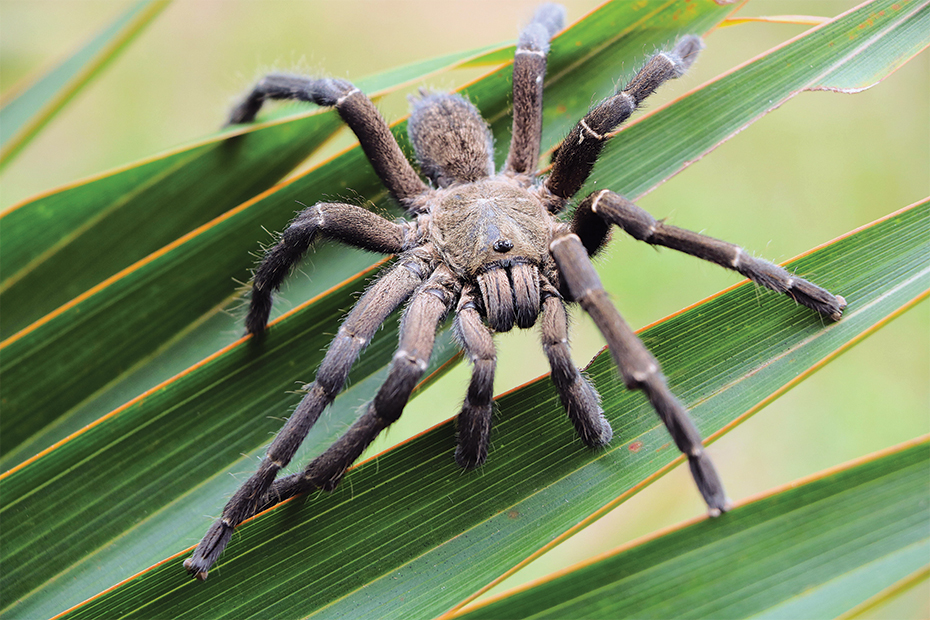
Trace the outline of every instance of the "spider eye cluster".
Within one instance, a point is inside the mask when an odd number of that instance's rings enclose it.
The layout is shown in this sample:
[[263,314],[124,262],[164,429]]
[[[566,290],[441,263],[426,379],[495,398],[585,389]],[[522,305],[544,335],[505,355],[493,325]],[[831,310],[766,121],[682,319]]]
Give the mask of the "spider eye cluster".
[[513,249],[514,245],[513,242],[508,239],[498,239],[492,246],[495,251],[501,253],[506,253]]

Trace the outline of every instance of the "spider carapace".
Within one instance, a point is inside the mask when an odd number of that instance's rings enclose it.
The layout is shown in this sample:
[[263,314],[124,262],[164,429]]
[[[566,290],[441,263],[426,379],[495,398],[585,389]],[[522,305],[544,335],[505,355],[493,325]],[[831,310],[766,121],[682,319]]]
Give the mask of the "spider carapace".
[[[232,112],[229,123],[251,122],[266,99],[296,99],[334,107],[355,133],[372,166],[395,200],[405,207],[410,219],[392,222],[351,204],[320,203],[301,211],[262,260],[255,273],[246,329],[257,336],[264,332],[274,292],[318,236],[373,251],[397,255],[397,261],[371,285],[344,320],[305,396],[269,447],[256,473],[234,494],[184,566],[193,576],[204,580],[241,521],[287,498],[310,489],[333,489],[378,433],[397,419],[426,368],[438,327],[449,312],[454,312],[453,330],[474,370],[457,421],[456,462],[469,469],[485,461],[492,419],[492,394],[496,357],[492,334],[540,324],[542,346],[552,369],[551,376],[569,419],[584,443],[596,448],[613,438],[594,387],[572,363],[568,344],[566,303],[579,303],[603,333],[626,387],[643,391],[687,461],[711,515],[720,515],[729,506],[724,489],[686,410],[669,390],[659,365],[616,310],[589,260],[606,242],[613,224],[637,239],[681,251],[735,271],[837,321],[846,305],[844,299],[726,242],[667,225],[607,188],[583,198],[569,220],[559,217],[587,179],[602,148],[613,132],[664,81],[681,76],[697,57],[703,42],[696,36],[682,36],[670,50],[654,54],[622,90],[593,107],[571,130],[555,152],[550,173],[539,177],[543,85],[550,39],[561,29],[565,10],[551,3],[540,7],[519,38],[513,66],[513,132],[504,169],[495,171],[491,131],[475,107],[460,95],[422,93],[414,100],[408,131],[422,178],[411,166],[371,101],[348,81],[276,74],[264,77]],[[348,431],[301,472],[276,479],[320,415],[345,385],[349,369],[384,320],[404,303],[399,342],[384,384]]]

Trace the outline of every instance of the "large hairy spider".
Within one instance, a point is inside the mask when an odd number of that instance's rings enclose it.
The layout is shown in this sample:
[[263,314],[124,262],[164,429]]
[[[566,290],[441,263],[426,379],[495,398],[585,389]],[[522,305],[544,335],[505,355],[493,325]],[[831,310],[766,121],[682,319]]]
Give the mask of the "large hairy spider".
[[[768,262],[753,257],[738,246],[665,224],[607,188],[585,197],[569,222],[558,217],[582,186],[613,130],[665,81],[683,75],[703,46],[698,36],[683,36],[672,50],[655,54],[623,90],[595,106],[570,132],[556,152],[550,174],[541,179],[536,172],[541,138],[543,81],[550,38],[563,26],[564,10],[556,5],[543,5],[519,37],[513,68],[513,135],[504,169],[495,173],[490,130],[474,106],[458,95],[426,94],[414,101],[408,130],[425,183],[409,163],[371,101],[348,81],[277,75],[267,75],[231,113],[229,123],[251,122],[266,99],[296,99],[334,107],[358,138],[375,171],[395,199],[406,208],[412,219],[393,223],[355,205],[322,202],[300,212],[256,270],[246,328],[256,336],[263,332],[271,309],[272,295],[318,235],[376,252],[399,255],[392,267],[371,285],[344,320],[304,398],[270,446],[257,472],[234,494],[184,566],[202,581],[241,521],[290,496],[313,489],[332,490],[377,434],[398,419],[428,363],[437,329],[449,311],[454,310],[454,331],[474,369],[459,417],[456,461],[464,468],[474,468],[486,460],[492,416],[492,388],[496,358],[492,333],[531,327],[540,319],[542,343],[560,399],[581,440],[591,448],[608,443],[613,435],[593,386],[570,360],[565,302],[578,302],[602,331],[627,388],[642,390],[688,460],[696,485],[714,516],[728,509],[724,489],[686,410],[670,392],[659,365],[616,310],[589,260],[605,243],[614,224],[638,240],[678,250],[731,269],[833,319],[841,318],[845,300]],[[277,472],[288,464],[311,427],[344,386],[350,368],[385,318],[405,302],[398,346],[386,380],[358,420],[335,443],[298,473],[275,480]]]

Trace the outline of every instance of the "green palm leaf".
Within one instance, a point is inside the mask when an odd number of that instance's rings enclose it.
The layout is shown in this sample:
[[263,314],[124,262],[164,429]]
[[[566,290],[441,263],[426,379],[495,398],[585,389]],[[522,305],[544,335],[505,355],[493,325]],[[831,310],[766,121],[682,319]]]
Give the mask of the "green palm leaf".
[[138,0],[126,11],[77,51],[44,74],[11,93],[5,94],[0,109],[0,170],[4,167],[75,95],[95,77],[167,6],[167,0]]
[[[77,617],[127,615],[139,617],[290,616],[343,617],[347,614],[383,617],[433,617],[460,603],[516,565],[636,492],[647,481],[682,460],[642,395],[625,391],[607,354],[601,354],[587,370],[603,397],[605,412],[623,440],[602,451],[584,450],[573,439],[573,431],[562,415],[555,390],[545,377],[499,399],[500,419],[491,438],[497,450],[478,476],[463,476],[449,455],[455,439],[451,421],[358,467],[335,494],[316,494],[283,504],[241,527],[214,577],[205,584],[192,581],[176,568],[180,557],[157,566],[74,611]],[[663,365],[672,387],[690,409],[703,434],[714,435],[854,342],[888,317],[926,297],[930,284],[925,238],[930,232],[930,202],[924,202],[790,264],[791,269],[816,269],[851,295],[847,318],[825,330],[820,319],[785,299],[777,299],[763,318],[752,315],[758,301],[753,287],[743,285],[642,332],[643,339]],[[160,487],[190,466],[163,464],[153,485]],[[717,337],[718,325],[729,325],[725,346]]]
[[930,491],[926,474],[930,459],[930,444],[927,437],[831,472],[737,507],[726,519],[699,521],[573,570],[567,574],[454,617],[461,618],[628,618],[654,617],[683,618],[795,618],[836,617],[869,601],[870,595],[926,572],[930,544],[929,513],[924,499]]
[[[113,377],[136,365],[195,326],[240,293],[238,282],[248,281],[256,249],[255,230],[281,230],[292,217],[296,201],[311,203],[348,189],[381,207],[387,198],[360,150],[355,148],[271,191],[257,196],[133,264],[124,271],[56,309],[4,341],[0,370],[5,378],[6,414],[0,424],[0,457],[8,465],[49,445],[56,437],[43,433],[43,428],[74,426],[65,422],[83,402],[113,382]],[[560,36],[552,51],[565,50],[561,56],[553,55],[553,91],[570,76],[573,86],[559,104],[551,103],[557,115],[549,125],[546,142],[550,147],[573,119],[581,115],[590,102],[590,93],[612,89],[617,57],[637,57],[647,35],[656,44],[666,44],[687,29],[707,30],[727,12],[713,4],[686,20],[673,20],[675,4],[665,4],[641,17],[622,3],[605,7],[594,20],[590,18]],[[470,85],[467,91],[489,119],[496,119],[494,130],[499,136],[510,130],[506,113],[510,69],[503,68]],[[291,297],[296,303],[313,296],[372,264],[370,254],[339,250],[339,261],[326,261],[326,253],[315,257],[316,262],[328,262],[326,269],[314,274],[313,283]],[[230,326],[222,323],[204,335],[204,355],[216,350],[216,330],[228,332]],[[654,19],[655,27],[644,33],[636,29],[637,17]],[[56,365],[47,364],[50,350],[65,353]],[[23,295],[8,301],[12,308],[28,306]],[[96,407],[81,418],[86,422],[107,410]],[[221,175],[221,183],[238,183],[239,175]],[[563,70],[582,62],[586,71],[568,73]],[[404,122],[394,130],[403,141]],[[236,140],[213,149],[235,148]],[[148,233],[144,227],[134,229],[144,238]],[[627,26],[617,29],[619,19],[626,19]],[[190,174],[200,177],[196,166]],[[37,221],[30,228],[42,227]]]
[[[160,231],[167,246],[122,264],[104,259],[73,302],[48,309],[2,345],[3,465],[15,468],[0,479],[4,581],[0,611],[12,617],[50,616],[94,596],[73,615],[162,617],[169,616],[435,615],[460,605],[497,580],[673,467],[676,454],[639,395],[622,391],[604,355],[590,367],[620,438],[605,452],[584,451],[575,441],[546,379],[502,397],[491,462],[476,475],[462,475],[451,460],[452,426],[446,423],[356,469],[337,492],[293,501],[243,526],[208,583],[194,584],[179,570],[181,557],[235,488],[300,395],[288,393],[311,375],[342,314],[377,268],[370,255],[327,246],[312,257],[310,282],[298,278],[284,296],[295,308],[272,327],[262,348],[238,339],[239,322],[223,313],[250,267],[259,228],[281,229],[295,209],[294,200],[310,202],[353,190],[385,211],[391,208],[357,149],[347,151],[238,206],[244,195],[272,182],[288,160],[252,171],[257,160],[235,155],[236,175],[224,175],[216,154],[282,130],[281,147],[309,153],[305,125],[333,115],[316,111],[259,125],[240,140],[209,139],[209,156],[188,158],[193,170],[210,170],[203,181],[172,186],[193,203],[201,183],[228,211],[203,225]],[[642,334],[707,435],[730,427],[927,294],[927,203],[921,203],[799,259],[791,267],[847,297],[851,308],[842,322],[829,326],[783,299],[742,286],[657,325]],[[854,89],[883,77],[926,45],[926,4],[873,3],[784,46],[642,118],[615,140],[595,174],[600,184],[637,197],[803,89]],[[552,147],[590,103],[636,69],[646,51],[684,32],[705,32],[731,10],[710,2],[610,3],[554,41],[547,95],[545,146]],[[348,424],[379,383],[397,337],[392,319],[353,371],[351,386],[307,441],[295,463],[321,451]],[[499,144],[508,140],[508,66],[468,85],[467,92],[491,121]],[[145,163],[82,185],[100,209],[62,225],[61,235],[75,239],[109,217],[105,181],[122,174],[167,180],[173,175],[144,176]],[[369,90],[393,88],[444,67],[499,62],[501,45],[387,74]],[[410,407],[436,410],[442,395],[430,389]],[[433,361],[435,369],[454,357],[454,347],[445,339]],[[46,289],[58,295],[65,260]],[[868,36],[850,37],[866,19],[872,20]],[[17,304],[1,300],[26,317],[25,294]],[[39,263],[67,246],[51,244]],[[101,596],[97,594],[140,571],[144,572]],[[48,195],[66,208],[65,191]],[[121,192],[134,191],[128,175]],[[42,222],[20,227],[22,236]]]

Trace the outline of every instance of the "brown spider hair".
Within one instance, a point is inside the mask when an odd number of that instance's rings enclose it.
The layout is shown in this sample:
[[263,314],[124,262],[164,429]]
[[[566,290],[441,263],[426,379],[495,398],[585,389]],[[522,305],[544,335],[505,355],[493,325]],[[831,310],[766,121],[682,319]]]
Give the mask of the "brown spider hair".
[[[333,489],[374,438],[400,416],[430,357],[436,332],[448,312],[454,312],[453,329],[474,370],[458,419],[457,463],[468,469],[486,460],[492,419],[493,380],[496,362],[493,333],[534,326],[541,317],[541,340],[560,399],[580,439],[590,447],[605,445],[613,436],[594,386],[572,363],[568,344],[566,303],[575,302],[588,312],[604,336],[626,387],[643,391],[687,461],[711,515],[719,515],[729,507],[723,486],[686,410],[670,391],[659,365],[612,304],[590,261],[614,225],[646,243],[668,247],[722,265],[834,319],[840,319],[846,300],[728,243],[665,224],[607,188],[584,198],[568,222],[558,217],[588,178],[603,147],[618,126],[665,81],[682,76],[703,46],[698,36],[684,36],[669,50],[655,54],[622,90],[593,107],[571,130],[556,152],[549,176],[537,174],[542,124],[542,91],[550,40],[561,27],[565,12],[556,5],[543,5],[519,37],[513,68],[513,131],[504,169],[495,172],[491,131],[475,107],[459,95],[423,94],[414,100],[409,133],[425,183],[409,163],[371,101],[348,81],[272,74],[259,82],[230,116],[230,123],[250,122],[266,99],[296,99],[334,107],[355,133],[372,166],[393,197],[406,208],[411,219],[391,222],[355,205],[323,202],[302,210],[256,268],[246,329],[257,337],[264,333],[273,294],[317,237],[321,236],[376,252],[399,255],[395,263],[366,291],[342,324],[304,398],[269,447],[258,471],[237,490],[184,567],[201,580],[230,540],[234,528],[249,516],[286,498],[311,489]],[[351,428],[301,472],[276,479],[318,418],[344,386],[350,368],[383,321],[404,303],[399,343],[384,384]]]

